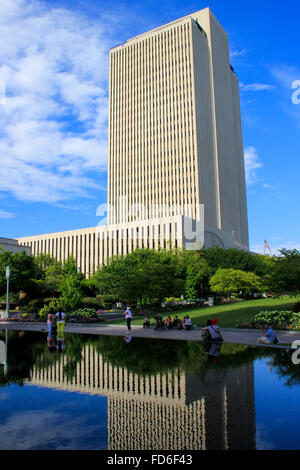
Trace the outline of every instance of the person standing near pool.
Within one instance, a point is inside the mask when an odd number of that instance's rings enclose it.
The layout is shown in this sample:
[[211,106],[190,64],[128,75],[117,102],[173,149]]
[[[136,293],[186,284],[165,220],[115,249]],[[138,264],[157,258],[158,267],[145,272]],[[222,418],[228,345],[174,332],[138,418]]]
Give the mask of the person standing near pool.
[[59,308],[57,313],[56,314],[57,321],[64,321],[65,323],[66,319],[66,313],[62,311],[64,310],[61,308]]
[[125,317],[127,325],[128,332],[132,331],[131,330],[132,313],[130,309],[130,307],[127,307],[126,311],[125,312]]
[[48,331],[49,337],[51,337],[52,332],[56,332],[56,318],[53,307],[51,308],[49,313],[47,317],[47,321]]
[[59,308],[58,312],[56,313],[57,327],[59,333],[62,334],[65,326],[66,320],[66,315],[62,308]]
[[56,318],[53,307],[51,308],[49,313],[47,317],[47,323],[48,329],[47,342],[49,350],[52,352],[56,349]]

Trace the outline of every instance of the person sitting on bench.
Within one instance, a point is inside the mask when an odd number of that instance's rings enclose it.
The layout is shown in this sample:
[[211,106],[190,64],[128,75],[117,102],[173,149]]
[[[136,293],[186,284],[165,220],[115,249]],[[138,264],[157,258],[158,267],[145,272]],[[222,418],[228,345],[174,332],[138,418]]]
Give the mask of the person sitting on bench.
[[192,328],[192,325],[190,317],[187,314],[186,319],[186,321],[184,325],[184,329],[189,330],[193,329]]
[[169,329],[170,329],[172,325],[172,320],[169,314],[165,322],[165,324],[168,330]]
[[179,320],[178,319],[177,315],[175,315],[174,320],[171,326],[177,328]]
[[146,315],[144,319],[143,328],[150,328],[150,321],[149,314],[146,314]]
[[155,321],[156,319],[155,327],[153,328],[157,329],[160,329],[164,327],[165,325],[162,319],[162,316],[159,314],[155,316]]

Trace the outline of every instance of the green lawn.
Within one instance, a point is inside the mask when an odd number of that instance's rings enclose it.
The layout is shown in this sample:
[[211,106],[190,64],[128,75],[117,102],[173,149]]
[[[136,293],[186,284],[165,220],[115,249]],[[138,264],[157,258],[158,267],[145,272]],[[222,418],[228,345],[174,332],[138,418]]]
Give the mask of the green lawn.
[[[274,310],[290,310],[292,307],[299,299],[291,298],[287,296],[284,296],[278,299],[269,298],[269,299],[250,300],[227,305],[223,305],[211,307],[206,307],[183,310],[171,312],[172,319],[176,313],[179,318],[183,318],[187,313],[191,317],[192,323],[196,326],[205,326],[207,320],[217,317],[219,320],[220,327],[232,328],[238,324],[244,322],[251,321],[255,315],[261,311]],[[141,325],[143,322],[143,317],[134,317],[132,321],[132,325]],[[109,320],[105,323],[114,324],[125,324],[124,320]]]

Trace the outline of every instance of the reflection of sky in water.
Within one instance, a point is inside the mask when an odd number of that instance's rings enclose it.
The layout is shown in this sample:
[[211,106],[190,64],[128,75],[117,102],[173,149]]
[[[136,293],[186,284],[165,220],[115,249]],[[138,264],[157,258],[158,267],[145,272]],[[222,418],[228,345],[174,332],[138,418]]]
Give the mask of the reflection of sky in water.
[[254,366],[255,376],[255,397],[256,419],[256,447],[260,450],[270,450],[278,449],[293,450],[300,449],[299,421],[300,407],[300,388],[296,386],[290,387],[285,385],[286,378],[280,378],[273,369],[271,371],[269,365],[270,359],[255,360]]
[[0,449],[107,449],[107,398],[79,393],[63,391],[28,385],[22,387],[16,385],[0,388],[0,419],[1,423],[0,430]]
[[[85,393],[73,392],[25,383],[22,387],[13,384],[0,387],[0,449],[106,449],[108,444],[108,426],[107,397]],[[270,358],[263,358],[254,360],[256,448],[269,450],[282,449],[300,449],[300,436],[298,430],[300,411],[299,396],[300,386],[289,387],[285,385],[287,377],[280,378],[276,373],[275,368],[270,368]],[[224,386],[222,381],[226,373],[226,368],[216,369],[212,365],[203,379],[199,378],[199,382],[189,381],[193,386],[188,394],[191,401],[200,399],[199,388],[207,392],[206,398],[211,399],[219,386]],[[243,381],[247,376],[239,372],[237,367],[234,377],[238,386],[237,393],[243,393]],[[247,401],[243,395],[238,395],[242,398],[240,402],[241,406],[247,406]],[[221,407],[216,415],[217,421],[223,412]],[[122,344],[130,337],[120,338]],[[220,385],[215,379],[220,375]],[[249,408],[243,417],[247,419]],[[237,414],[239,408],[232,408]],[[128,343],[127,349],[133,345]],[[215,430],[211,434],[216,437]],[[253,369],[249,366],[249,373]],[[228,381],[229,387],[233,385]]]

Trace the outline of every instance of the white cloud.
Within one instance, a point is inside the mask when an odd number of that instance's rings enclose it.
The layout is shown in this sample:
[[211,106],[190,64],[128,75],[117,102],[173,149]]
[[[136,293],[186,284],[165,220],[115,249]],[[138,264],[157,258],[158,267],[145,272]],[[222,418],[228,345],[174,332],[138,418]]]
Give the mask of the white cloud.
[[262,163],[255,147],[251,146],[244,149],[245,168],[246,180],[247,184],[250,185],[254,183],[256,181],[257,177],[257,170],[262,167],[263,167],[263,163]]
[[280,85],[285,87],[289,89],[291,89],[291,88],[293,81],[300,79],[300,71],[297,67],[293,66],[282,65],[278,66],[273,66],[269,68],[269,70],[273,77],[277,80]]
[[[30,409],[26,411],[22,409],[14,413],[10,413],[6,419],[1,425],[1,434],[0,449],[17,450],[45,449],[53,447],[53,442],[58,450],[69,449],[76,449],[82,447],[81,436],[81,432],[85,434],[87,442],[83,447],[90,448],[89,442],[93,437],[102,432],[101,423],[97,424],[90,424],[87,417],[70,413],[70,406],[64,410],[60,409],[58,405],[49,404],[48,409]],[[101,445],[101,440],[99,437],[99,445]],[[43,389],[41,393],[43,397]]]
[[0,79],[6,84],[6,102],[1,106],[0,121],[0,150],[1,182],[0,191],[10,193],[20,200],[33,201],[41,201],[53,203],[78,197],[88,197],[90,188],[98,188],[95,180],[106,168],[107,155],[108,73],[109,49],[116,41],[107,17],[94,20],[63,8],[51,8],[37,0],[0,0]]
[[229,53],[230,55],[230,59],[233,59],[237,57],[244,56],[247,52],[247,50],[246,49],[236,50],[230,49]]
[[275,449],[275,444],[274,444],[269,436],[267,431],[262,423],[257,423],[256,428],[256,434],[255,438],[256,446],[256,450],[271,450]]
[[6,211],[0,210],[0,218],[9,219],[14,217],[16,216],[12,213]]
[[275,87],[274,85],[257,83],[251,84],[246,85],[242,83],[240,83],[240,88],[241,90],[246,92],[249,91],[257,92],[258,91],[269,91],[274,89]]

